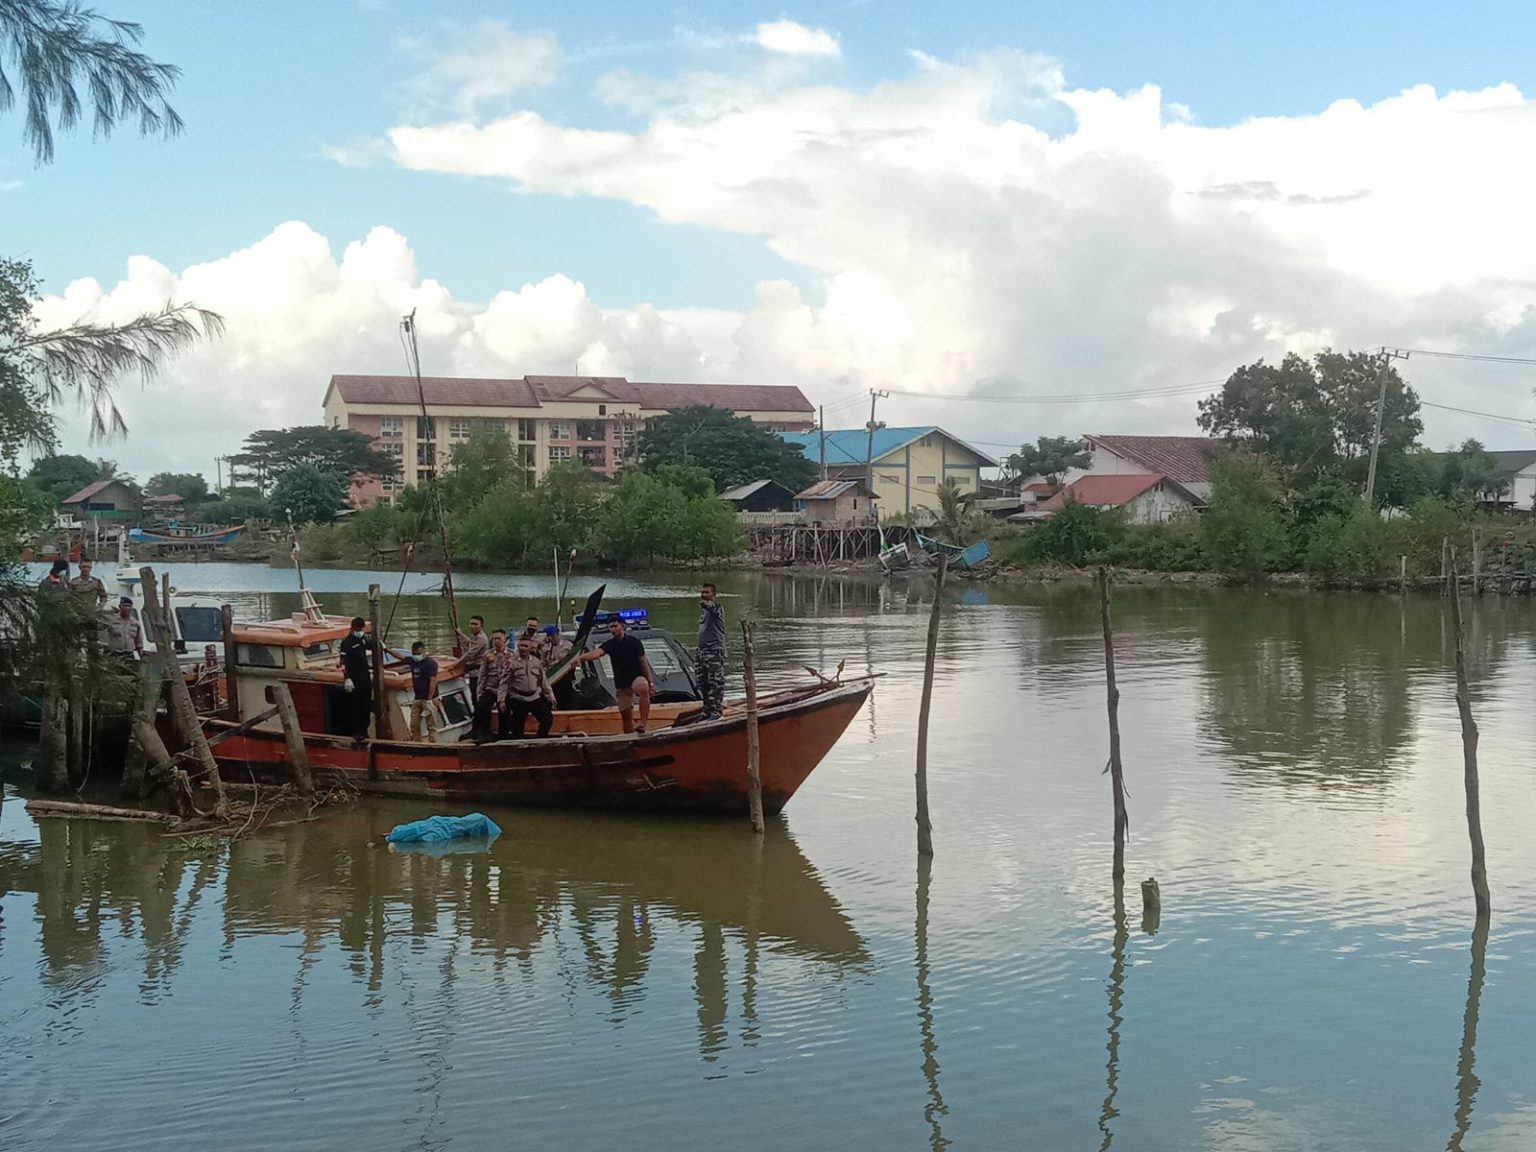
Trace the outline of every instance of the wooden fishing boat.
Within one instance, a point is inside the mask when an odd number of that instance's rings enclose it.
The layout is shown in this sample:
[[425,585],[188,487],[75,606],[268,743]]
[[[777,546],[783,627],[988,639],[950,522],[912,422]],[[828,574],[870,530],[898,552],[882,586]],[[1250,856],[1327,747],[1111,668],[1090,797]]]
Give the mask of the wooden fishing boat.
[[163,528],[148,528],[136,527],[129,530],[127,534],[129,542],[139,544],[180,545],[186,546],[201,545],[219,545],[232,543],[241,535],[245,528],[244,524],[229,526],[182,526],[174,524]]
[[[466,743],[473,713],[463,661],[455,657],[440,659],[436,711],[439,727],[430,743],[405,741],[412,694],[409,670],[394,660],[381,669],[382,705],[375,714],[378,737],[360,745],[347,734],[348,702],[337,647],[351,625],[347,618],[322,615],[306,594],[307,609],[286,620],[234,626],[230,638],[236,659],[227,666],[229,710],[204,722],[215,756],[232,778],[285,779],[289,770],[286,737],[276,717],[249,726],[241,720],[270,711],[273,685],[281,680],[292,696],[313,773],[339,778],[370,794],[429,796],[458,802],[740,813],[746,806],[747,719],[743,702],[730,702],[719,720],[703,721],[698,703],[653,705],[648,734],[623,734],[616,709],[559,711],[550,738]],[[872,680],[827,680],[760,698],[758,721],[764,811],[779,812],[838,740],[871,692]]]

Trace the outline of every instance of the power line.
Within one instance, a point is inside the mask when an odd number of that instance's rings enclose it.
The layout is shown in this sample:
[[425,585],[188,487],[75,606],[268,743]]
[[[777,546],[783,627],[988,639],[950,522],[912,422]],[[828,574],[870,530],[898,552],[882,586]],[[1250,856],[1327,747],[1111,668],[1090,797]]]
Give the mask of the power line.
[[1167,398],[1199,392],[1226,383],[1226,378],[1139,390],[1124,390],[1112,392],[1045,395],[964,395],[936,394],[893,388],[886,389],[890,394],[932,400],[1031,405],[1040,404],[1075,404],[1102,401]]
[[1536,427],[1536,419],[1490,413],[1420,400],[1420,406],[1433,408],[1491,420],[1521,425],[1527,427]]
[[1536,365],[1536,358],[1528,358],[1469,353],[1462,353],[1409,348],[1400,350],[1414,355],[1450,359],[1482,362],[1527,365]]

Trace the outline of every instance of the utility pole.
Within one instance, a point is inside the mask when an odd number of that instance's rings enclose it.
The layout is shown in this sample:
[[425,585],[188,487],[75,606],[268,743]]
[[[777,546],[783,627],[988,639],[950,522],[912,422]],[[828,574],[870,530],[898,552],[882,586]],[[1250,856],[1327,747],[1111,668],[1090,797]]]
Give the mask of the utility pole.
[[875,420],[876,406],[878,399],[888,397],[888,392],[870,389],[871,403],[870,417],[867,428],[866,475],[866,487],[872,499],[874,495],[873,448],[873,438],[876,430],[885,426]]
[[222,490],[223,486],[222,477],[222,466],[223,458],[215,456],[216,470],[216,492],[222,496]]
[[824,405],[818,407],[818,421],[820,456],[820,478],[824,483],[827,479],[825,425],[825,414]]
[[1378,382],[1379,386],[1371,450],[1364,499],[1367,507],[1374,508],[1374,493],[1384,416],[1384,407],[1390,360],[1396,357],[1406,358],[1408,354],[1381,347],[1379,357]]

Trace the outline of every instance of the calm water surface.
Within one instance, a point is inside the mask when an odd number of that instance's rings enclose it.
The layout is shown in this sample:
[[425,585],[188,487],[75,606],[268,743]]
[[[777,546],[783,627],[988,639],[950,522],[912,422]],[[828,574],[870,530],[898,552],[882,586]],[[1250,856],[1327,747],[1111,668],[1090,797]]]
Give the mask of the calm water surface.
[[[1536,615],[1526,603],[1476,607],[1471,656],[1495,922],[1484,947],[1473,941],[1459,740],[1439,601],[1123,589],[1116,605],[1131,831],[1129,888],[1119,909],[1111,885],[1102,658],[1091,593],[957,590],[941,638],[930,763],[937,858],[923,871],[913,849],[911,765],[927,605],[922,590],[741,576],[721,584],[731,616],[757,615],[768,684],[803,681],[802,665],[886,673],[869,706],[760,844],[741,824],[492,811],[506,832],[488,854],[394,855],[370,845],[421,806],[369,802],[324,821],[212,849],[190,848],[140,826],[29,820],[11,789],[0,815],[0,1140],[5,1149],[959,1148],[1123,1149],[1536,1149],[1536,717]],[[287,573],[222,565],[178,568],[177,585],[231,599],[242,614],[286,613],[296,605]],[[466,576],[462,608],[502,622],[553,609],[548,578]],[[610,603],[647,603],[660,621],[686,630],[696,613],[690,588],[662,579],[610,584]],[[443,601],[423,593],[402,600],[391,639],[445,638]],[[310,581],[329,611],[362,610],[369,573],[316,572]],[[1144,932],[1137,880],[1154,874],[1162,885],[1162,923]]]

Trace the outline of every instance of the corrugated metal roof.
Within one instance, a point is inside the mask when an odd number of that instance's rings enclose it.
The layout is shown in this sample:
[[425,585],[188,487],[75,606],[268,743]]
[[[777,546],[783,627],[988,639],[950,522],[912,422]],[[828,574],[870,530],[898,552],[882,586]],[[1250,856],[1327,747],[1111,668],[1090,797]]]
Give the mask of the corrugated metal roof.
[[721,493],[720,498],[728,502],[745,499],[772,482],[769,478],[734,487]]
[[1041,512],[1056,512],[1069,501],[1097,507],[1121,507],[1167,479],[1161,474],[1091,475],[1081,477],[1038,506]]
[[828,480],[817,482],[795,496],[796,500],[822,500],[835,499],[851,491],[862,495],[867,493],[863,483],[857,480]]
[[85,502],[111,485],[121,483],[120,481],[113,479],[95,481],[64,500],[62,504],[71,504]]
[[1503,472],[1510,473],[1517,473],[1536,462],[1536,448],[1525,450],[1505,450],[1487,452],[1495,460],[1499,469]]
[[1148,473],[1160,474],[1180,483],[1209,483],[1209,457],[1221,444],[1212,438],[1182,436],[1088,435],[1085,439],[1146,468]]
[[[927,435],[936,433],[976,455],[986,467],[995,467],[997,462],[987,455],[937,426],[889,427],[877,429],[874,434],[872,453],[876,462]],[[865,463],[869,445],[867,428],[826,430],[826,462],[831,466]],[[786,442],[800,446],[810,461],[820,461],[822,432],[781,432]]]

